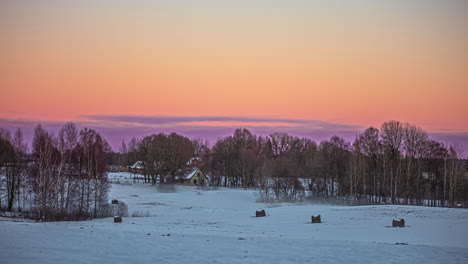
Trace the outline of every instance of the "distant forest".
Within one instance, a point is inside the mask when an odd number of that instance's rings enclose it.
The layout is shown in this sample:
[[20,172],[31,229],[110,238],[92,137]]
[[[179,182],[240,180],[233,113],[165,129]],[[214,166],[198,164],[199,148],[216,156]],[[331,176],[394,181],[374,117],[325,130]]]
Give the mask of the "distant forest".
[[38,125],[35,130],[32,145],[29,152],[19,128],[12,134],[8,130],[0,129],[0,210],[27,212],[42,220],[62,220],[91,218],[108,216],[111,212],[107,195],[110,185],[106,174],[110,167],[123,168],[141,160],[143,165],[142,174],[145,183],[173,184],[183,173],[187,161],[196,156],[201,160],[200,168],[209,176],[209,186],[255,188],[259,190],[263,201],[298,201],[317,198],[345,199],[349,204],[374,204],[383,203],[451,207],[468,207],[468,164],[462,157],[461,146],[443,144],[430,139],[427,132],[412,124],[390,121],[382,124],[380,129],[371,127],[357,135],[353,142],[348,142],[342,138],[335,136],[319,143],[307,138],[301,138],[282,133],[274,133],[268,136],[258,136],[245,129],[236,129],[233,135],[218,139],[213,146],[200,139],[191,139],[175,133],[150,135],[140,139],[134,137],[128,142],[123,142],[119,152],[113,152],[106,140],[96,130],[84,128],[79,131],[73,123],[67,123],[55,136]]
[[354,142],[349,142],[335,135],[328,140],[317,143],[310,139],[297,137],[282,133],[274,133],[266,137],[258,136],[245,129],[237,129],[233,135],[218,139],[212,147],[204,140],[191,140],[177,134],[155,134],[139,139],[133,138],[127,143],[123,142],[119,153],[114,154],[113,163],[121,165],[129,165],[137,161],[144,161],[144,182],[174,182],[179,170],[190,157],[197,156],[202,160],[202,170],[210,175],[210,185],[228,187],[258,188],[266,201],[280,200],[293,201],[314,197],[346,197],[349,203],[383,203],[437,206],[468,206],[468,179],[466,175],[468,164],[461,156],[463,151],[459,145],[446,145],[428,138],[428,133],[416,126],[395,121],[382,123],[381,129],[371,127],[356,136]]

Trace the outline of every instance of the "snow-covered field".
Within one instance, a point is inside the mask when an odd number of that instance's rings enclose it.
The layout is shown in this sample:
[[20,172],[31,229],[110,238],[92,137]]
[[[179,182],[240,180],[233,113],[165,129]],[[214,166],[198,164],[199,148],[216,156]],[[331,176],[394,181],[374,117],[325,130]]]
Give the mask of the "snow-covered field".
[[[161,189],[150,185],[126,183],[131,176],[125,173],[112,173],[111,177],[114,181],[119,180],[122,184],[113,184],[109,198],[122,200],[128,205],[129,213],[137,212],[151,217],[125,217],[121,224],[114,224],[112,218],[78,222],[39,223],[0,218],[0,263],[224,263],[409,263],[468,263],[468,210],[462,209],[432,208],[404,206],[372,206],[350,207],[303,204],[257,204],[257,192],[252,190],[229,189],[203,190],[188,186]],[[405,218],[406,228],[391,228],[392,218]],[[311,215],[322,215],[323,224],[310,224]],[[267,217],[255,218],[255,210],[266,209]]]

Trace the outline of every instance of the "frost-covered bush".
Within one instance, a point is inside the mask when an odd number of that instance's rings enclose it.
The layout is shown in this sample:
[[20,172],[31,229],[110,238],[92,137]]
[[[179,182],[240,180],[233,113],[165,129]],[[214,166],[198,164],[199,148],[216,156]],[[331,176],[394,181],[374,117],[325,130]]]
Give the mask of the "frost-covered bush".
[[301,182],[297,178],[278,177],[274,178],[266,179],[261,185],[259,189],[259,195],[260,193],[259,202],[272,202],[277,201],[294,202],[303,201],[305,197],[305,190]]
[[113,207],[113,216],[129,217],[128,216],[128,208],[126,204],[124,202],[120,201],[119,202],[117,205],[112,205]]
[[131,215],[131,217],[150,217],[152,216],[149,211],[144,212],[138,211],[133,211]]

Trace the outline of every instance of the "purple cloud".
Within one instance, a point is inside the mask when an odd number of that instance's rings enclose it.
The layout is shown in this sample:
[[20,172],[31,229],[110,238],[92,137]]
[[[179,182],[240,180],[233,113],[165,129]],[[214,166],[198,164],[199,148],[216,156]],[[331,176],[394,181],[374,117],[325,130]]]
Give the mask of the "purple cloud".
[[191,122],[223,122],[227,123],[232,122],[237,122],[250,123],[253,125],[261,123],[283,123],[298,126],[302,126],[332,129],[361,129],[364,127],[350,124],[343,124],[327,122],[319,120],[294,119],[267,117],[256,117],[234,116],[166,116],[162,115],[148,116],[115,115],[87,115],[82,117],[92,121],[126,123],[146,125],[178,125]]
[[120,122],[129,123],[152,124],[177,124],[191,122],[217,121],[226,122],[248,122],[252,123],[265,122],[298,123],[303,123],[308,121],[306,120],[277,118],[244,117],[240,116],[167,116],[163,115],[143,116],[121,115],[86,115],[80,117],[86,118],[90,120],[101,121],[105,121]]

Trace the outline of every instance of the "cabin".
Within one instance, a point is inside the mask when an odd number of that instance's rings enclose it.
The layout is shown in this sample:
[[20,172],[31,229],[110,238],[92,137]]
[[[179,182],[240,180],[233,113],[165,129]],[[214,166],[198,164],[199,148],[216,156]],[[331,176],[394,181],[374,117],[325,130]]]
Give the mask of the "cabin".
[[189,185],[206,185],[207,183],[207,178],[206,176],[200,168],[191,168],[187,173],[179,178],[179,182],[180,184]]
[[128,166],[128,171],[132,173],[143,174],[144,166],[144,161],[136,161],[132,166]]

